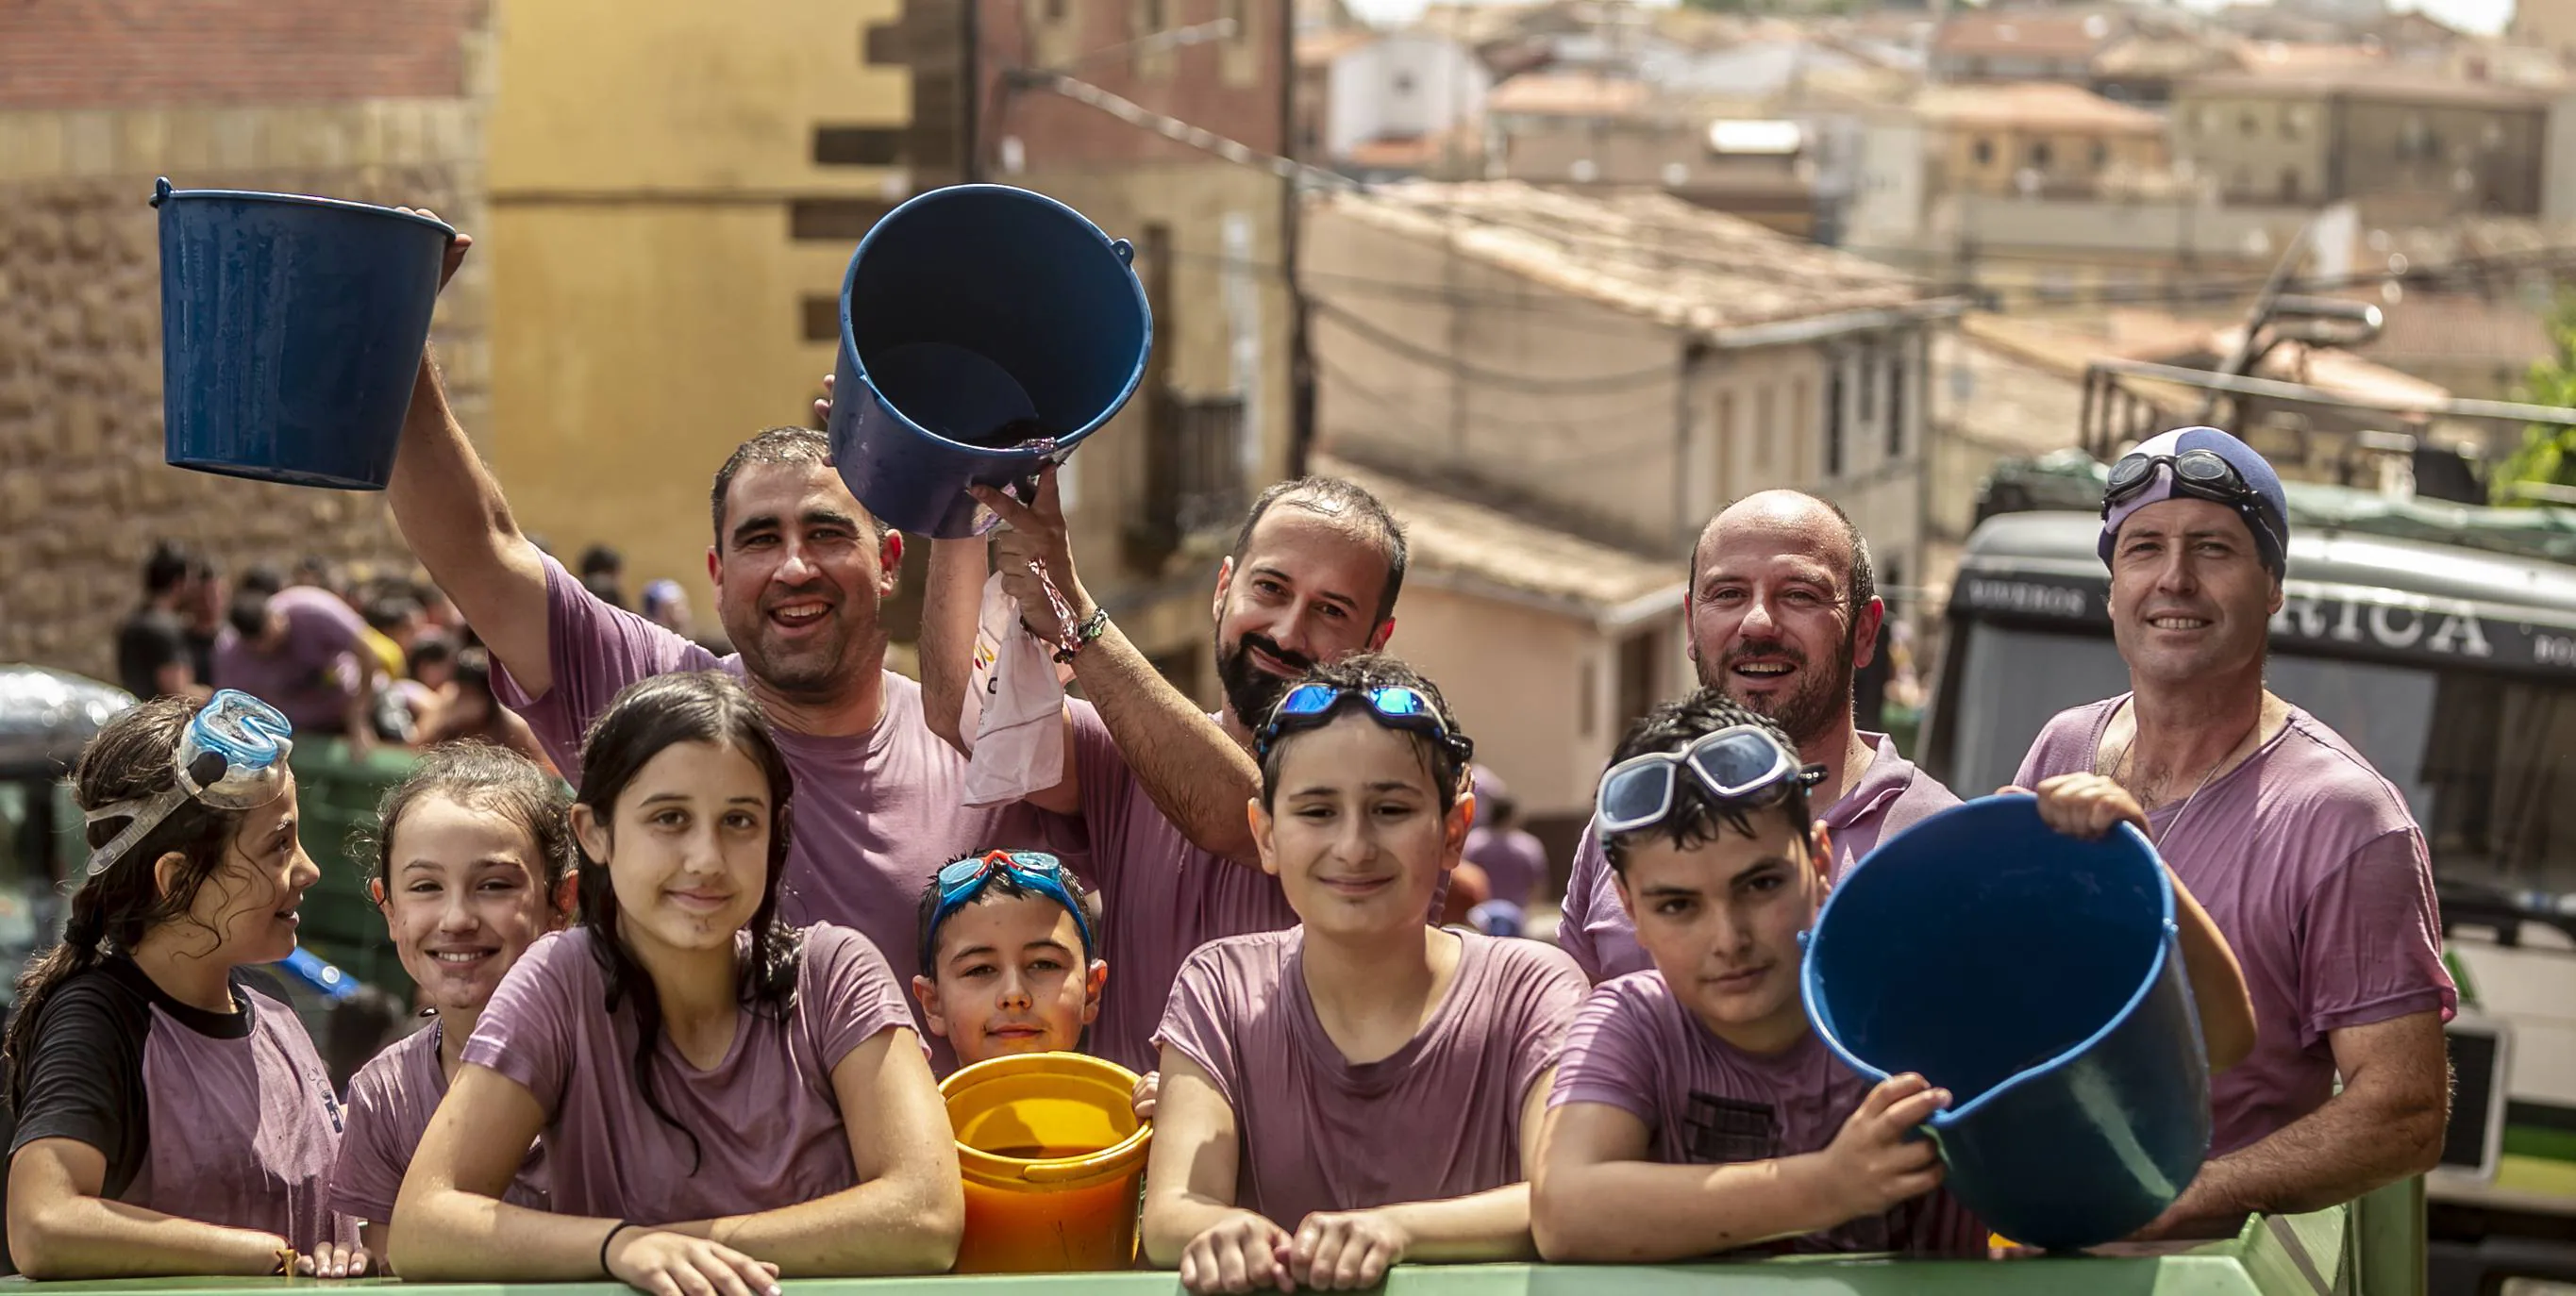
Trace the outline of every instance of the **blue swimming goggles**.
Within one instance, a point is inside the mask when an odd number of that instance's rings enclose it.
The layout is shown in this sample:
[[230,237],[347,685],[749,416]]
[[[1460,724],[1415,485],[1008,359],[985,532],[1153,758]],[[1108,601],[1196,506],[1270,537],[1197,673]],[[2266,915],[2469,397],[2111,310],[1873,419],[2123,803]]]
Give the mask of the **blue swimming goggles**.
[[920,935],[923,960],[928,963],[938,928],[949,916],[973,901],[995,877],[1005,877],[1022,887],[1058,902],[1074,917],[1086,959],[1097,946],[1079,895],[1079,881],[1054,855],[1042,852],[993,850],[978,856],[969,856],[944,865],[935,876],[940,895]]
[[1595,833],[1601,840],[1655,826],[1671,812],[1684,770],[1723,808],[1758,808],[1779,802],[1792,787],[1807,788],[1823,779],[1823,766],[1800,766],[1797,756],[1762,727],[1743,723],[1718,729],[1672,752],[1649,752],[1613,766],[1603,774],[1596,796]]
[[125,800],[87,811],[86,823],[131,816],[126,828],[90,855],[86,872],[92,876],[103,872],[158,826],[186,799],[226,811],[243,811],[270,803],[285,792],[293,743],[291,722],[276,708],[247,693],[228,689],[215,693],[184,726],[173,746],[174,786],[150,796]]
[[1425,734],[1449,753],[1463,767],[1473,760],[1473,741],[1450,730],[1439,718],[1438,710],[1424,694],[1408,686],[1394,685],[1360,689],[1346,689],[1321,682],[1297,685],[1286,694],[1256,736],[1256,757],[1265,761],[1277,739],[1286,733],[1323,726],[1351,699],[1361,700],[1382,726]]

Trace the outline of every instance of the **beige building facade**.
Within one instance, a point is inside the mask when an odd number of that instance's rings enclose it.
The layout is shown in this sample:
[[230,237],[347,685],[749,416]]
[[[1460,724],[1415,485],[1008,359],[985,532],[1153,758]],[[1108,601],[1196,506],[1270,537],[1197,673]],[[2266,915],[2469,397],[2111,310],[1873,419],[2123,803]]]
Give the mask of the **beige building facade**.
[[2549,109],[2542,91],[2436,78],[2411,70],[2373,69],[2231,74],[2195,79],[2178,88],[2173,107],[2175,151],[2229,202],[2302,204],[2354,201],[2374,223],[2429,223],[2476,215],[2529,216],[2541,212]]

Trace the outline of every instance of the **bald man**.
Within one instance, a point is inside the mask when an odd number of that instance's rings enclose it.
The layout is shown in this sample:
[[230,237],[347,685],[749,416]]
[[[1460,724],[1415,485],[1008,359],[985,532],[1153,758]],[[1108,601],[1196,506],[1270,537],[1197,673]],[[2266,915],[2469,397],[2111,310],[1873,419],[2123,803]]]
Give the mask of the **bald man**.
[[[1887,735],[1857,730],[1852,712],[1855,671],[1871,662],[1883,615],[1865,540],[1846,514],[1830,501],[1795,490],[1773,490],[1739,500],[1713,519],[1695,545],[1687,607],[1688,651],[1702,686],[1719,688],[1744,706],[1777,721],[1797,744],[1801,760],[1826,771],[1810,799],[1830,831],[1836,879],[1884,836],[1958,803],[1958,797],[1903,758]],[[1596,837],[1588,827],[1572,865],[1557,941],[1596,982],[1649,968]]]

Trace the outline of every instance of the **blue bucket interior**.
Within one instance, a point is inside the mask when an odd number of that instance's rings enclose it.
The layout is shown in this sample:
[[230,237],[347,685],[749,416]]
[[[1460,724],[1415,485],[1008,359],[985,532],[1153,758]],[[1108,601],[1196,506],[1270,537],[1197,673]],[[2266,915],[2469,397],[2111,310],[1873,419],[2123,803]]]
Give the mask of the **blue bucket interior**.
[[1122,406],[1142,379],[1152,329],[1142,290],[1121,250],[1084,217],[1050,198],[1003,186],[975,185],[933,191],[907,203],[877,223],[855,257],[843,300],[844,334],[863,375],[890,408],[918,427],[960,444],[1001,450],[1044,439],[1060,445],[1095,429]]
[[2120,1019],[2159,970],[2172,898],[2150,847],[2125,825],[2098,841],[2079,841],[2046,828],[2030,797],[1989,797],[1929,818],[1884,843],[1838,884],[1813,930],[1805,972],[1809,1009],[1820,1032],[1848,1058],[1883,1076],[1912,1071],[1953,1092],[1950,1119],[2013,1078],[2057,1060]]

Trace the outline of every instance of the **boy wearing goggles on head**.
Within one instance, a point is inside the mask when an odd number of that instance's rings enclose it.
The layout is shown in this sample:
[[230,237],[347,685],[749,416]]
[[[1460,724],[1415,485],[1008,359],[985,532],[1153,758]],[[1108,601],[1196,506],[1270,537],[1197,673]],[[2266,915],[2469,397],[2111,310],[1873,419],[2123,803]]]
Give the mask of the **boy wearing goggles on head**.
[[1226,938],[1201,947],[1182,968],[1158,1035],[1162,1077],[1143,1225],[1145,1253],[1196,1293],[1372,1287],[1399,1260],[1502,1260],[1531,1255],[1525,1169],[1565,1026],[1584,993],[1585,979],[1567,956],[1539,943],[1431,928],[1422,919],[1443,876],[1459,862],[1473,808],[1465,777],[1472,751],[1431,684],[1394,659],[1364,655],[1313,670],[1278,703],[1256,739],[1264,783],[1249,815],[1264,869],[1277,876],[1301,924],[1286,931]]
[[1096,957],[1095,921],[1075,877],[1052,855],[1039,852],[993,850],[951,862],[938,871],[920,899],[920,970],[911,983],[930,1033],[948,1039],[961,1067],[1000,1056],[1077,1050],[1099,1011],[1108,965]]
[[[1808,790],[1815,780],[1777,726],[1712,689],[1658,707],[1631,726],[1599,788],[1595,821],[1620,897],[1654,966],[1599,985],[1569,1033],[1533,1178],[1533,1226],[1541,1251],[1553,1261],[1667,1262],[1766,1244],[1785,1250],[1983,1256],[1988,1234],[1945,1190],[1936,1145],[1908,1135],[1950,1101],[1950,1093],[1909,1072],[1868,1087],[1812,1034],[1800,987],[1801,934],[1813,924],[1830,884],[1832,852],[1826,824],[1811,821]],[[2250,1019],[2237,1026],[2219,996],[2232,983],[2238,1012],[2244,1003],[2232,960],[2187,894],[2178,894],[2186,962],[2203,1003],[2213,1068],[2232,1064],[2250,1038]],[[2052,818],[2088,812],[2053,792],[2042,797]]]

